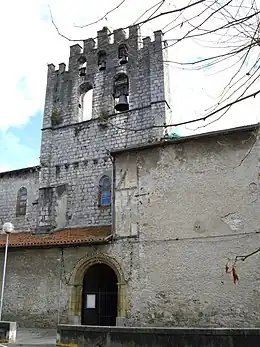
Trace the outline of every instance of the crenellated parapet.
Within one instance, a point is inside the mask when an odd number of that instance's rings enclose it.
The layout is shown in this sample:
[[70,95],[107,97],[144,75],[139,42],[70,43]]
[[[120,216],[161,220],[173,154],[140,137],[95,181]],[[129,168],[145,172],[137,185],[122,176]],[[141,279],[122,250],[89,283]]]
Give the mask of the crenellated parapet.
[[[84,121],[84,97],[90,90],[93,94],[92,101],[92,119],[98,118],[101,113],[111,114],[130,110],[137,107],[141,107],[148,103],[161,99],[160,93],[164,93],[162,86],[164,82],[158,76],[158,71],[164,74],[163,51],[163,35],[161,31],[154,32],[154,38],[147,37],[140,41],[139,29],[136,24],[126,29],[117,29],[112,32],[106,27],[98,31],[96,39],[90,38],[83,41],[83,45],[76,44],[70,47],[70,53],[68,71],[64,63],[59,64],[59,69],[55,69],[54,65],[49,65],[48,74],[44,127],[64,125]],[[146,85],[146,89],[142,91],[142,96],[139,95],[140,86]],[[160,89],[151,83],[160,83]]]
[[[137,58],[139,53],[145,49],[154,47],[156,45],[160,52],[160,45],[163,40],[163,35],[161,31],[154,32],[154,41],[149,37],[143,38],[141,44],[138,26],[134,25],[129,27],[127,31],[123,29],[117,29],[112,32],[106,27],[97,32],[97,36],[95,39],[89,38],[83,41],[83,46],[76,44],[70,47],[70,54],[68,72],[77,68],[80,70],[81,66],[87,67],[84,76],[92,73],[118,67],[125,64],[132,59]],[[58,70],[53,69],[54,64],[50,64],[52,72],[56,71],[59,74],[66,72],[66,64],[61,63]],[[105,67],[100,65],[100,56],[107,63]]]

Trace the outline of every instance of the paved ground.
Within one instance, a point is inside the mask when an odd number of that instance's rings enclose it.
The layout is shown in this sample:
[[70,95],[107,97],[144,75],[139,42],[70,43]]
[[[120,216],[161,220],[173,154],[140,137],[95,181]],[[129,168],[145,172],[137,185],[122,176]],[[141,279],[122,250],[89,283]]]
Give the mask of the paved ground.
[[17,331],[16,343],[14,344],[0,344],[0,347],[5,346],[16,347],[21,346],[34,347],[38,346],[45,347],[54,347],[56,344],[56,330],[46,329],[26,329],[18,328]]

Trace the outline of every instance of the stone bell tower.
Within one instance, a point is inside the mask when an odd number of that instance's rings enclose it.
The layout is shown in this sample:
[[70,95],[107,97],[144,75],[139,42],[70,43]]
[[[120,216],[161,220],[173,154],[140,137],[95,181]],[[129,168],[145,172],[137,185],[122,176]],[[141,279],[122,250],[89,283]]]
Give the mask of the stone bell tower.
[[[158,140],[163,136],[162,124],[172,122],[171,117],[167,66],[165,62],[167,58],[167,51],[161,31],[155,31],[153,41],[149,36],[140,41],[138,26],[133,25],[128,28],[128,36],[123,29],[117,29],[111,34],[106,27],[97,33],[97,40],[90,38],[85,40],[82,47],[77,44],[71,47],[68,70],[63,62],[57,70],[51,63],[48,67],[48,72],[45,105],[43,121],[41,153],[41,170],[39,208],[39,224],[42,228],[56,226],[55,219],[58,213],[55,209],[57,205],[55,187],[60,184],[65,184],[68,190],[70,181],[74,179],[76,172],[75,167],[80,168],[82,162],[97,162],[106,156],[108,151],[116,148],[142,144]],[[92,93],[92,115],[86,120],[82,119],[86,105],[85,96]],[[91,166],[84,166],[86,178],[91,170],[91,180],[94,174]],[[73,205],[73,193],[68,191],[68,205]],[[68,176],[69,168],[73,163],[74,171]],[[106,161],[105,168],[110,169],[111,161]],[[65,224],[73,223],[70,219]],[[81,223],[79,216],[76,221]],[[58,189],[63,192],[65,188]]]
[[[53,64],[49,65],[43,128],[75,123],[82,121],[83,97],[89,91],[93,90],[92,109],[92,119],[97,118],[104,112],[110,115],[119,112],[155,105],[167,106],[164,112],[168,117],[169,99],[167,68],[165,61],[167,50],[162,41],[162,35],[160,31],[154,33],[154,42],[148,37],[143,39],[141,44],[137,26],[130,26],[128,38],[124,30],[118,29],[111,34],[106,27],[97,33],[97,45],[94,39],[86,39],[83,43],[83,48],[77,44],[71,47],[68,70],[67,72],[65,63],[60,63],[58,71]],[[110,42],[113,36],[113,43]]]

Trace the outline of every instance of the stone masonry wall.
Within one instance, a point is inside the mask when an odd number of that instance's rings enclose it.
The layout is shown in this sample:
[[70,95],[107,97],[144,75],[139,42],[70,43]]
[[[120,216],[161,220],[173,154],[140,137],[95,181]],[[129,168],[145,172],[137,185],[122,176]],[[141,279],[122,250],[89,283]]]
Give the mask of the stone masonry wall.
[[[225,266],[227,259],[253,252],[260,245],[259,222],[259,171],[258,162],[260,145],[259,139],[254,143],[255,138],[251,131],[236,132],[227,136],[200,137],[192,140],[181,140],[174,143],[148,149],[122,153],[115,156],[116,178],[116,239],[110,244],[97,246],[65,248],[62,253],[60,248],[44,249],[11,249],[8,258],[3,319],[17,321],[19,326],[36,327],[55,327],[60,313],[60,323],[69,323],[69,300],[71,293],[71,287],[68,283],[72,272],[78,262],[86,256],[90,259],[98,255],[105,255],[116,260],[122,270],[126,284],[126,299],[129,304],[124,324],[135,326],[246,327],[260,327],[259,253],[237,264],[239,282],[235,285],[232,281],[232,276],[225,274]],[[3,249],[0,260],[3,261]]]
[[[48,72],[42,135],[40,162],[41,167],[40,174],[21,176],[3,178],[1,185],[9,199],[7,205],[5,199],[1,200],[3,221],[11,219],[17,229],[34,228],[36,224],[39,231],[45,233],[51,229],[72,226],[106,225],[111,223],[111,209],[98,207],[98,189],[99,179],[105,174],[113,178],[111,158],[109,152],[113,149],[149,143],[160,139],[163,134],[163,128],[153,128],[154,125],[163,125],[167,120],[170,113],[166,80],[167,75],[163,58],[166,51],[163,47],[162,33],[156,31],[153,42],[150,38],[144,38],[142,47],[140,47],[137,27],[133,26],[129,28],[129,37],[125,38],[122,29],[114,31],[114,43],[110,43],[108,34],[105,29],[98,33],[97,47],[92,39],[85,40],[83,51],[79,45],[71,46],[68,71],[62,62],[56,71],[54,64],[49,65]],[[65,271],[60,272],[61,250],[57,248],[49,249],[11,249],[8,258],[4,307],[4,319],[17,321],[20,326],[45,326],[56,327],[60,302],[61,322],[66,323],[68,319],[68,305],[70,289],[66,280],[76,264],[83,256],[92,255],[98,252],[114,257],[120,264],[126,278],[131,282],[132,262],[128,262],[133,246],[126,240],[109,246],[68,248],[64,250]],[[122,113],[114,112],[113,82],[117,72],[126,72],[129,78],[129,111]],[[16,195],[21,183],[28,188],[28,216],[21,221],[15,220]],[[92,119],[82,122],[82,95],[93,88]],[[118,58],[118,45],[123,42],[128,46],[129,60],[126,65],[120,66]],[[105,50],[107,54],[107,69],[102,72],[98,70],[97,55],[100,50]],[[87,73],[85,77],[79,77],[79,60],[83,56],[87,62]],[[104,110],[109,117],[105,120],[100,117]],[[32,209],[31,204],[37,198],[38,202]],[[60,288],[60,277],[63,283]]]
[[[81,258],[97,256],[97,254],[106,255],[115,259],[120,265],[127,280],[132,272],[128,262],[129,256],[129,246],[128,242],[120,242],[115,244],[107,245],[74,247],[64,248],[62,253],[61,248],[40,249],[17,249],[9,248],[8,261],[7,266],[3,313],[3,320],[17,321],[18,326],[31,328],[35,327],[46,328],[44,327],[56,328],[58,322],[65,324],[69,322],[69,300],[72,287],[68,285],[71,273],[78,262]],[[0,252],[0,262],[3,262],[4,253],[3,248]],[[2,275],[2,269],[0,269],[0,275]]]
[[94,347],[101,345],[104,347],[116,347],[120,346],[129,347],[144,347],[148,346],[159,347],[169,346],[188,347],[225,347],[242,346],[259,347],[260,329],[208,329],[179,328],[131,327],[99,327],[59,325],[57,331],[57,344],[62,344],[67,345],[74,344],[80,347],[88,346],[89,347]]
[[[12,172],[0,173],[0,219],[1,225],[7,222],[12,222],[16,230],[32,230],[36,227],[37,209],[37,204],[38,192],[39,176],[39,172],[37,168],[26,169],[18,170]],[[25,187],[27,190],[27,207],[25,216],[16,216],[16,212],[17,196],[18,192],[21,187]]]
[[[40,160],[41,167],[38,226],[44,230],[68,226],[102,225],[111,223],[111,209],[98,207],[99,180],[105,173],[112,178],[112,164],[109,152],[113,149],[148,143],[160,140],[163,135],[163,128],[153,128],[154,125],[162,125],[166,122],[170,113],[168,100],[168,89],[166,68],[163,59],[166,51],[163,46],[162,32],[155,32],[153,41],[149,38],[143,39],[143,46],[139,48],[138,26],[131,26],[128,39],[120,28],[114,32],[114,43],[110,43],[110,36],[106,29],[98,32],[97,48],[93,39],[85,40],[83,52],[79,44],[71,47],[68,72],[64,63],[59,65],[57,72],[53,65],[49,65],[48,74]],[[125,72],[129,78],[129,111],[121,113],[115,112],[113,96],[113,81],[118,72]],[[89,89],[93,89],[92,119],[82,122],[82,97]],[[125,43],[128,48],[128,62],[124,65],[120,65],[118,57],[118,48],[120,43]],[[107,56],[106,67],[105,71],[99,71],[97,61],[98,54],[101,50],[106,52]],[[79,76],[80,59],[86,60],[87,65],[86,76]],[[63,202],[59,204],[57,190],[62,186],[63,193]],[[60,117],[60,124],[52,124],[53,114]],[[103,111],[108,115],[106,119],[102,119]]]
[[234,285],[231,275],[225,273],[225,265],[228,258],[234,260],[237,255],[244,255],[252,252],[260,246],[259,218],[259,158],[260,142],[251,131],[237,131],[227,136],[200,137],[196,139],[176,142],[168,145],[118,154],[115,158],[116,172],[116,234],[118,239],[128,239],[133,249],[128,263],[132,263],[132,278],[128,289],[131,293],[131,317],[127,324],[138,325],[169,326],[205,326],[260,327],[260,252],[237,264],[239,283]]
[[[151,139],[148,132],[144,133],[140,132],[136,133],[118,129],[116,126],[110,125],[106,127],[100,126],[96,120],[92,120],[78,125],[61,128],[52,131],[52,156],[47,171],[42,170],[42,175],[46,174],[50,186],[55,187],[66,183],[67,201],[67,213],[66,225],[74,226],[81,225],[106,225],[111,223],[111,213],[110,208],[100,208],[98,204],[99,190],[99,181],[104,174],[109,175],[112,179],[112,163],[109,155],[109,151],[114,148],[123,148],[132,143],[146,143]],[[149,123],[149,113],[140,111],[136,111],[126,115],[121,115],[120,119],[111,117],[111,123],[121,125],[127,127],[134,122],[137,126],[146,119]]]

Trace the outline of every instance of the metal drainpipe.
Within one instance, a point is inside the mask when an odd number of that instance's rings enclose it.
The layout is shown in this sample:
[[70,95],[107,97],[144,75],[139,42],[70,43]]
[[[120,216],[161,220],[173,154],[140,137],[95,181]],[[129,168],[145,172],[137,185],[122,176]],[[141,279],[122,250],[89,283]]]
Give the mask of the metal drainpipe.
[[115,207],[115,185],[116,181],[115,168],[115,157],[114,157],[110,155],[110,156],[112,163],[112,207],[111,205],[112,213],[112,227],[113,237],[115,234],[115,224],[116,220]]
[[60,263],[59,280],[59,289],[58,304],[58,308],[57,321],[57,325],[61,324],[60,323],[60,317],[61,311],[60,313],[61,307],[61,301],[62,285],[62,250],[61,248],[60,257]]

